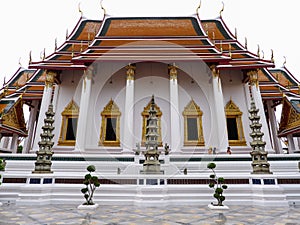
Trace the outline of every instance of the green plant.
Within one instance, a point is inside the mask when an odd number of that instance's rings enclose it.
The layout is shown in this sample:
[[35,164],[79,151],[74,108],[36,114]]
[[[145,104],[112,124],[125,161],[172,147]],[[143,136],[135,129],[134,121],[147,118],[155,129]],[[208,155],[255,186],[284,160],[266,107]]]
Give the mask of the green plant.
[[86,187],[81,189],[81,191],[83,194],[86,201],[84,204],[85,205],[94,205],[93,200],[93,196],[96,189],[96,188],[100,186],[100,183],[97,176],[92,176],[92,174],[91,173],[96,171],[96,169],[94,165],[89,165],[87,168],[87,170],[89,173],[85,175],[85,180],[84,178],[83,184],[87,186]]
[[225,199],[225,195],[224,197],[223,192],[226,188],[227,190],[227,186],[225,183],[225,179],[222,177],[217,177],[214,169],[216,168],[216,164],[214,163],[209,163],[207,166],[207,168],[212,170],[213,174],[212,174],[208,177],[210,177],[209,187],[213,189],[214,189],[214,193],[213,197],[217,199],[217,204],[213,204],[212,202],[213,205],[222,206]]

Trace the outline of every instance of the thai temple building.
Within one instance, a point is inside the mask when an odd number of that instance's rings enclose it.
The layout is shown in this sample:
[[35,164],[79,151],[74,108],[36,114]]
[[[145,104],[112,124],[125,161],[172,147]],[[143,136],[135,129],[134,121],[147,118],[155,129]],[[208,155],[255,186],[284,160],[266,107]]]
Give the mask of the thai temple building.
[[[200,170],[193,164],[188,164],[183,159],[194,158],[195,162],[201,157],[229,157],[239,159],[236,169],[250,174],[251,133],[249,115],[250,104],[252,97],[258,111],[266,151],[269,157],[282,157],[285,152],[291,156],[299,151],[300,119],[300,83],[286,67],[275,68],[273,56],[269,59],[264,59],[259,51],[255,53],[247,50],[247,43],[240,43],[221,15],[214,19],[203,19],[197,13],[193,15],[173,17],[121,17],[105,15],[103,19],[95,20],[80,17],[72,32],[66,38],[65,43],[55,47],[55,51],[38,61],[30,61],[28,69],[19,68],[1,88],[0,103],[1,118],[0,123],[1,141],[0,152],[7,162],[7,171],[19,171],[15,174],[4,176],[3,188],[8,183],[25,183],[30,186],[31,181],[23,181],[24,172],[17,168],[17,160],[31,159],[22,165],[30,174],[33,170],[35,157],[38,150],[49,105],[53,105],[53,160],[52,174],[47,174],[48,180],[35,174],[29,175],[46,182],[62,184],[75,175],[55,176],[55,171],[69,171],[58,158],[68,157],[75,161],[71,167],[74,173],[79,170],[76,158],[84,157],[90,159],[101,169],[109,174],[114,173],[113,178],[100,180],[104,184],[110,180],[124,184],[135,184],[135,177],[139,185],[153,184],[153,179],[147,180],[148,174],[139,173],[143,165],[144,155],[139,153],[147,150],[147,143],[152,143],[148,136],[155,135],[155,145],[160,153],[160,173],[156,174],[161,188],[164,184],[182,184],[184,168],[190,180],[198,179],[195,184],[202,184],[195,174],[189,176],[189,171]],[[227,171],[233,184],[253,185],[258,181],[242,175],[235,181],[235,177],[229,172],[225,161],[220,160],[224,170]],[[147,122],[152,109],[156,111],[154,134],[147,133],[152,125]],[[282,187],[275,201],[288,203]],[[177,174],[181,176],[179,180],[166,178],[163,174]],[[276,118],[276,110],[282,106],[281,119],[279,125]],[[271,170],[276,172],[280,170],[282,164],[273,165],[271,160]],[[113,157],[124,163],[115,164],[105,159]],[[25,104],[29,109],[29,114],[25,120],[23,108]],[[269,175],[278,184],[287,178],[274,178]],[[297,171],[297,160],[289,164]],[[137,163],[138,170],[131,169],[133,163]],[[243,187],[236,188],[237,193],[242,194]],[[230,147],[232,155],[227,155],[226,151]],[[242,161],[249,160],[245,167]],[[143,197],[134,199],[142,202]],[[141,189],[138,196],[143,196]],[[121,177],[117,178],[116,170]],[[125,178],[121,180],[123,171]],[[168,165],[173,163],[174,167]]]

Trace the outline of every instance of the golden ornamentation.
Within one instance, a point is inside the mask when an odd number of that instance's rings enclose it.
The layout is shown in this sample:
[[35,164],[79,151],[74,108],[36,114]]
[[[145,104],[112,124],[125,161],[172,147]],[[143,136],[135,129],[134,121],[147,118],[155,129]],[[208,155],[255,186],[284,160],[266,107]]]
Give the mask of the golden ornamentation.
[[224,10],[225,5],[223,1],[222,2],[222,8],[219,13],[220,17],[222,17],[222,13]]
[[55,78],[57,75],[58,74],[54,71],[48,70],[46,72],[46,77],[45,84],[47,88],[48,86],[48,88],[53,86],[55,79]]
[[[203,134],[202,121],[202,117],[203,113],[200,108],[194,101],[195,100],[191,100],[184,109],[183,114],[182,112],[184,119],[184,145],[187,146],[204,146],[205,144]],[[197,140],[189,140],[188,135],[188,119],[191,118],[195,118],[197,122],[197,133],[198,135]]]
[[199,10],[201,8],[201,4],[202,4],[201,0],[200,1],[200,2],[196,10],[196,13],[198,16]]
[[234,118],[236,121],[238,137],[238,140],[228,140],[230,146],[246,146],[246,142],[245,140],[243,128],[242,121],[242,113],[237,105],[230,99],[230,101],[226,104],[225,108],[225,112],[226,118]]
[[102,2],[104,1],[102,0],[100,2],[101,9],[103,10],[104,15],[106,15],[106,11],[104,7],[103,6]]
[[60,134],[58,142],[58,145],[70,146],[74,146],[75,144],[75,140],[67,140],[66,135],[67,137],[67,130],[68,126],[69,118],[77,118],[78,120],[79,112],[79,108],[75,101],[72,99],[65,108],[63,112],[61,113],[62,117],[62,120]]
[[220,74],[220,72],[217,68],[216,65],[211,65],[210,68],[212,72],[213,77],[215,78],[219,78]]
[[271,62],[274,63],[275,63],[274,57],[274,53],[272,48],[271,51]]
[[258,45],[257,55],[260,60],[260,46]]
[[131,64],[127,65],[125,68],[127,69],[126,73],[127,77],[127,80],[134,80],[135,72],[136,68],[137,67]]
[[247,76],[249,77],[249,82],[251,86],[256,85],[257,88],[259,84],[258,75],[258,71],[256,70],[251,70],[247,72]]
[[170,80],[175,80],[177,79],[178,71],[177,72],[178,66],[174,65],[176,64],[174,62],[171,66],[171,63],[168,67],[169,71]]
[[[121,113],[116,103],[111,99],[107,105],[106,105],[101,113],[102,120],[101,123],[100,139],[98,144],[104,146],[120,146],[120,121]],[[115,132],[116,136],[116,140],[112,141],[110,140],[106,140],[106,136],[107,120],[109,118],[115,118],[116,120],[116,128]]]
[[[145,108],[144,106],[144,109],[142,113],[141,114],[143,118],[142,135],[142,140],[141,145],[144,146],[145,146],[146,139],[147,127],[147,119],[149,116],[149,112],[151,105],[151,99]],[[161,119],[162,113],[160,109],[160,106],[159,108],[155,102],[155,108],[157,112],[156,117],[157,115],[158,120],[157,122],[158,130],[157,132],[159,136],[158,137],[158,142],[159,146],[162,146],[161,128]]]
[[287,63],[286,56],[282,56],[284,57],[283,67],[285,67],[286,63]]

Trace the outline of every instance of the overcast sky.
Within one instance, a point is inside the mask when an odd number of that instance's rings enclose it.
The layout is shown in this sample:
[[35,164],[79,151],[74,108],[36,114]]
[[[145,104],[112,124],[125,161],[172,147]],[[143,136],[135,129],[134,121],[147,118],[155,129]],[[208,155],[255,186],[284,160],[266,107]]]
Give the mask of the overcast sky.
[[[64,41],[67,28],[70,33],[80,17],[78,10],[79,3],[85,17],[93,19],[103,19],[103,12],[101,9],[99,0],[86,0],[82,1],[72,0],[8,0],[1,1],[0,24],[1,32],[0,39],[1,43],[0,66],[0,83],[2,87],[4,75],[7,81],[19,67],[19,58],[23,67],[28,68],[29,52],[32,51],[32,57],[34,62],[40,60],[40,55],[45,47],[47,56],[54,51],[55,37],[59,47]],[[270,59],[272,48],[274,51],[275,62],[278,67],[282,67],[285,55],[287,59],[286,67],[300,80],[300,65],[298,53],[300,49],[299,36],[300,6],[300,2],[296,0],[223,0],[225,8],[222,14],[224,20],[233,33],[237,27],[238,39],[243,44],[246,36],[248,40],[248,49],[256,54],[258,43],[264,52],[266,58]],[[194,14],[200,1],[194,0],[104,0],[103,5],[109,15],[114,16],[186,16]],[[222,7],[222,0],[202,0],[202,6],[198,13],[201,19],[217,18]]]

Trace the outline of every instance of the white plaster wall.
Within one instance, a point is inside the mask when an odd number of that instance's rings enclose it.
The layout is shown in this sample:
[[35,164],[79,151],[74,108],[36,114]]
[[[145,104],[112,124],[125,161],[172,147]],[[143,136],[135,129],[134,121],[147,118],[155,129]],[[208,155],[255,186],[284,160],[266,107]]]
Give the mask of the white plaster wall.
[[244,86],[243,81],[242,83],[243,76],[242,72],[237,70],[230,70],[226,71],[222,71],[221,74],[221,78],[223,87],[224,103],[224,108],[228,102],[231,97],[232,100],[239,108],[243,113],[242,118],[243,128],[247,146],[250,147],[249,142],[252,141],[249,135],[250,131],[251,133],[250,127],[248,109],[248,105],[250,105],[245,95]]
[[55,134],[53,139],[55,144],[53,145],[57,145],[58,139],[59,139],[62,119],[61,113],[64,111],[65,108],[72,99],[75,101],[78,106],[80,105],[80,101],[81,85],[80,80],[82,76],[83,72],[84,71],[71,71],[67,70],[69,71],[63,71],[60,77],[61,82],[57,100],[57,106],[54,119],[55,119],[54,126],[55,128],[53,132]]

